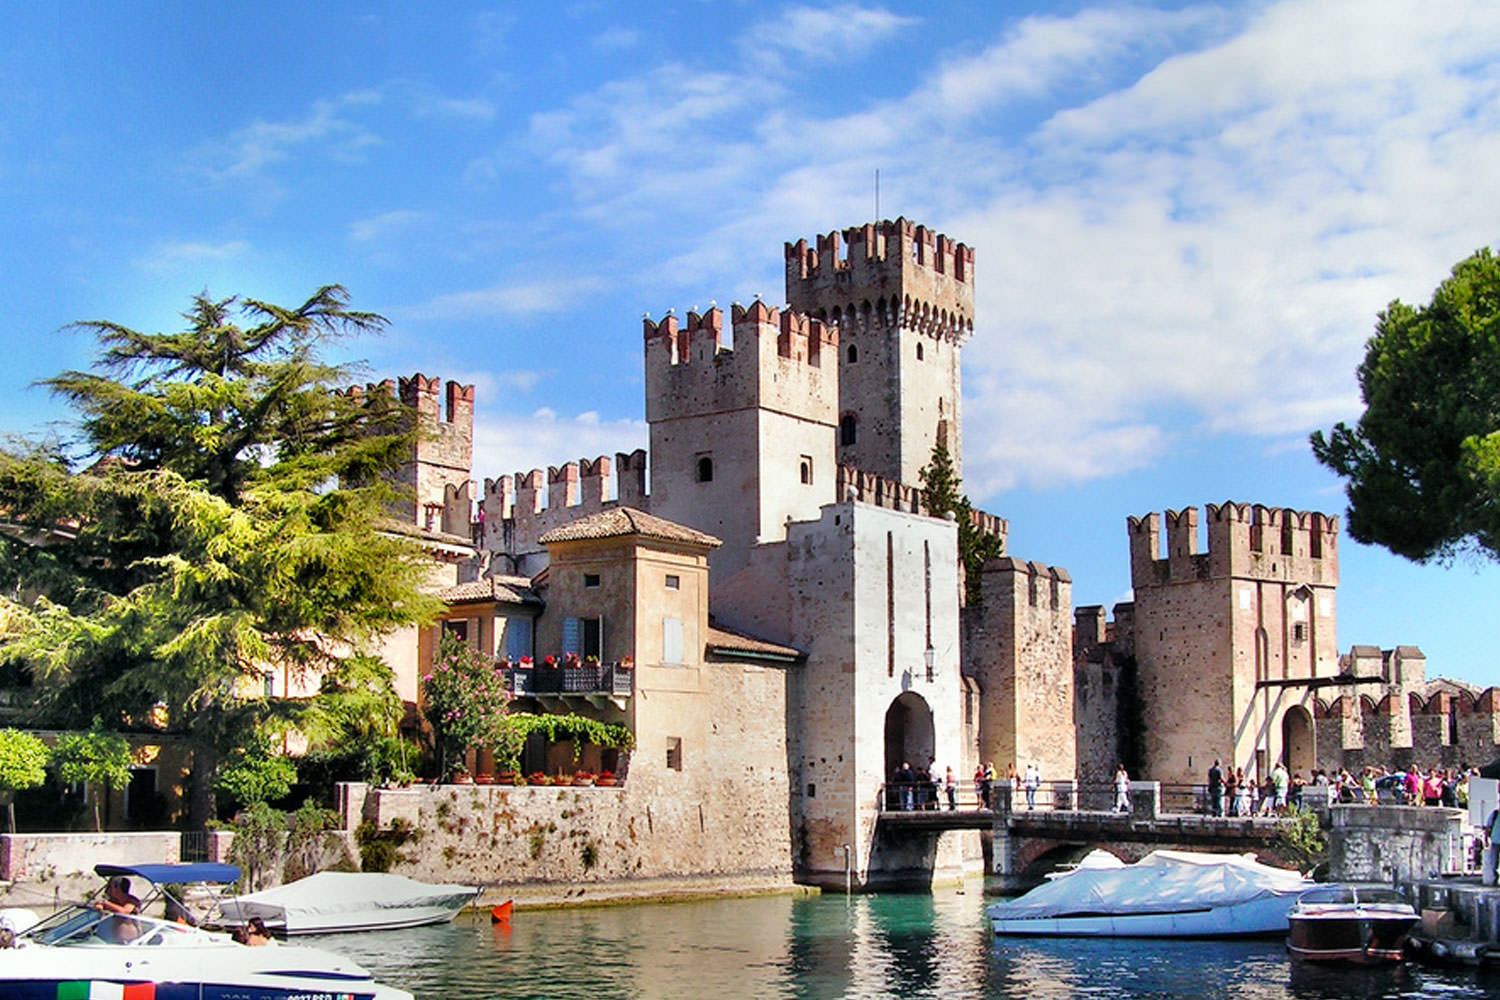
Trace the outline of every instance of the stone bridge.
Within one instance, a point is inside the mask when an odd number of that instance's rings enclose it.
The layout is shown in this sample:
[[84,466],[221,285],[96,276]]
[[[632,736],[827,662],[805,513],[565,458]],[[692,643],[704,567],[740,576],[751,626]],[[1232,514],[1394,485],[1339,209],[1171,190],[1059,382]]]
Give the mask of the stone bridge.
[[[1024,888],[1038,883],[1046,872],[1075,859],[1090,848],[1104,848],[1129,863],[1158,848],[1206,851],[1260,853],[1272,848],[1285,821],[1274,817],[1217,817],[1197,812],[1170,812],[1163,810],[1161,788],[1156,782],[1132,782],[1130,813],[1102,809],[1058,808],[1088,797],[1057,795],[1048,809],[884,810],[879,817],[880,836],[894,840],[934,838],[949,830],[978,830],[989,833],[988,870],[1006,888]],[[1303,803],[1314,808],[1327,806],[1325,798]]]

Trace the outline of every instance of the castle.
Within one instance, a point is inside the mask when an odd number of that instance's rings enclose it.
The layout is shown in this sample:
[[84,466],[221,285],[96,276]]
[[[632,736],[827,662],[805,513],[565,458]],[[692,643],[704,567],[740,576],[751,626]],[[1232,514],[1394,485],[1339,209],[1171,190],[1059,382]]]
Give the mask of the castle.
[[[961,351],[974,329],[974,250],[902,218],[786,244],[786,303],[719,307],[642,321],[649,449],[484,479],[476,497],[472,477],[473,388],[419,375],[390,385],[426,431],[402,477],[413,497],[404,525],[434,555],[434,580],[450,608],[441,627],[493,655],[517,659],[554,653],[629,667],[627,684],[589,696],[517,691],[527,709],[576,711],[629,726],[638,739],[620,809],[632,826],[641,817],[658,846],[637,855],[633,875],[785,870],[804,882],[864,885],[971,873],[983,865],[979,833],[955,830],[908,842],[884,838],[877,822],[881,787],[904,761],[969,778],[981,762],[1037,764],[1048,779],[1106,784],[1117,761],[1162,782],[1198,782],[1215,755],[1262,774],[1277,758],[1300,770],[1371,762],[1487,760],[1498,741],[1496,694],[1427,679],[1418,650],[1337,652],[1337,519],[1232,503],[1206,507],[1206,546],[1195,508],[1150,515],[1127,522],[1134,603],[1074,610],[1068,572],[1006,555],[982,566],[979,602],[966,607],[955,522],[922,512],[919,475],[940,443],[962,469]],[[392,636],[386,653],[409,700],[437,639],[437,629]],[[981,513],[977,525],[1005,543],[1006,521]],[[545,767],[548,748],[532,746],[528,758]]]

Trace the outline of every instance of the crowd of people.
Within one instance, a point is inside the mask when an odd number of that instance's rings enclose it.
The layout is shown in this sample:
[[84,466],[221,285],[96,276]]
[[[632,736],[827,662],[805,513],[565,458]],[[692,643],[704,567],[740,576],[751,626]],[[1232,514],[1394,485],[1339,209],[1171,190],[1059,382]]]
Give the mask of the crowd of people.
[[1291,774],[1279,760],[1263,781],[1258,782],[1241,767],[1227,768],[1216,758],[1207,775],[1208,807],[1211,814],[1217,816],[1279,815],[1302,802],[1304,789],[1309,786],[1328,788],[1329,801],[1342,804],[1373,804],[1384,802],[1392,804],[1441,806],[1468,808],[1468,778],[1477,771],[1470,768],[1432,768],[1424,773],[1420,766],[1404,770],[1391,770],[1378,766],[1365,766],[1357,776],[1344,767],[1331,774],[1323,769],[1314,769],[1307,778],[1299,771]]

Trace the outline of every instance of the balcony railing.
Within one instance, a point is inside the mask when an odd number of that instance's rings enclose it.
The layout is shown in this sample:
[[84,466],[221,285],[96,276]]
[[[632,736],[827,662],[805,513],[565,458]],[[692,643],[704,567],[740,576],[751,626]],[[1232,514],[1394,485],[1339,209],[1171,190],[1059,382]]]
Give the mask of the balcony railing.
[[633,693],[634,670],[617,664],[579,664],[550,667],[543,665],[526,668],[514,666],[504,668],[505,687],[516,696],[537,695],[591,695],[628,696]]

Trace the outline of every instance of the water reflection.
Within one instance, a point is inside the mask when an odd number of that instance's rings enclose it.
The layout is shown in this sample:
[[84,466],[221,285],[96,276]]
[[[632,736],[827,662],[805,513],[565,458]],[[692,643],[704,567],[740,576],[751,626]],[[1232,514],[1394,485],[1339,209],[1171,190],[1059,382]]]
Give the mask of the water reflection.
[[1289,960],[1281,942],[1173,942],[993,939],[983,918],[984,900],[976,885],[964,893],[730,900],[516,913],[508,929],[491,927],[486,917],[407,931],[323,938],[316,943],[350,954],[386,982],[409,989],[421,1000],[456,998],[548,998],[552,1000],[599,1000],[603,998],[849,1000],[890,997],[977,1000],[1005,998],[1123,997],[1350,998],[1500,997],[1500,982],[1467,969],[1438,972],[1412,967],[1365,969],[1307,967]]

